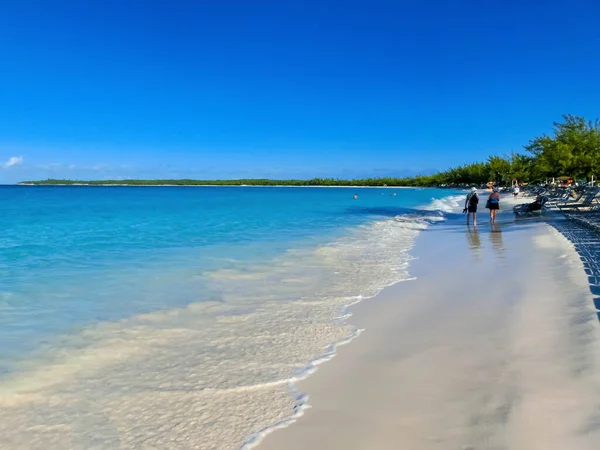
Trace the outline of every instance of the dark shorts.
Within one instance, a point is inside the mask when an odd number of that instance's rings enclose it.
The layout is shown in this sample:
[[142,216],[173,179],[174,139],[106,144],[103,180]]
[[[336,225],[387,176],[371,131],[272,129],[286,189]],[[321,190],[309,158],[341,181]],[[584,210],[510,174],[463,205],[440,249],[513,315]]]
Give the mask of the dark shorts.
[[469,205],[468,208],[468,212],[471,213],[476,213],[477,211],[477,205],[472,205],[474,206]]
[[499,210],[499,203],[490,203],[489,208],[491,210]]

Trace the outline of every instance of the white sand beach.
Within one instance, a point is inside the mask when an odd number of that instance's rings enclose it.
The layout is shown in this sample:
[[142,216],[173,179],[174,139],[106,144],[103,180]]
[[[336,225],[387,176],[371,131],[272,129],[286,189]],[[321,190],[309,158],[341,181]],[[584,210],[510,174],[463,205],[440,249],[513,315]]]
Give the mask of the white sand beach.
[[358,339],[339,349],[337,356],[314,375],[299,383],[300,390],[308,394],[310,408],[292,425],[269,434],[258,446],[260,450],[331,449],[407,450],[460,449],[561,450],[598,449],[600,438],[600,328],[583,263],[570,242],[546,222],[534,219],[516,222],[508,210],[513,200],[503,199],[504,210],[496,227],[492,228],[485,213],[480,215],[478,229],[468,228],[456,219],[423,232],[417,240],[410,272],[418,278],[386,289],[378,296],[353,307],[350,322],[365,330]]

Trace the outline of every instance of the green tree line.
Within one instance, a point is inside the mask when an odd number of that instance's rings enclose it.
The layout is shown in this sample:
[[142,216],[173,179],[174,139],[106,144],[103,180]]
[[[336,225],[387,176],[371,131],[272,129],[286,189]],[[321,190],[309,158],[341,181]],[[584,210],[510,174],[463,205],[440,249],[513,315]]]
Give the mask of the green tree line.
[[458,186],[470,184],[482,185],[491,181],[498,185],[509,184],[514,180],[524,183],[541,182],[553,177],[568,176],[578,180],[588,179],[593,176],[597,176],[600,165],[600,120],[589,121],[581,117],[565,114],[562,121],[554,123],[551,135],[544,134],[531,140],[524,148],[525,152],[501,156],[491,156],[485,161],[453,167],[435,174],[404,178],[384,177],[347,180],[335,178],[316,178],[308,180],[239,179],[235,180],[198,180],[188,179],[166,180],[103,180],[87,181],[50,179],[41,181],[29,181],[21,184],[48,185],[73,185],[77,184],[94,185],[123,185],[136,186],[159,185],[191,186],[195,185],[248,186],[413,186],[421,187],[436,186]]

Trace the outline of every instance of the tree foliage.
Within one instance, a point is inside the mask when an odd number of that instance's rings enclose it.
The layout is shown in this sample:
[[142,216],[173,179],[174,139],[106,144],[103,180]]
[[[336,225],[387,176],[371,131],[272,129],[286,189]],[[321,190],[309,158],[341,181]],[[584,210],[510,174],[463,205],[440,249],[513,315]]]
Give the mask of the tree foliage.
[[600,165],[600,124],[598,120],[587,122],[584,118],[565,114],[563,123],[554,122],[553,136],[543,135],[532,140],[525,147],[534,160],[533,177],[541,178],[547,177],[570,176],[574,178],[588,178],[595,174]]

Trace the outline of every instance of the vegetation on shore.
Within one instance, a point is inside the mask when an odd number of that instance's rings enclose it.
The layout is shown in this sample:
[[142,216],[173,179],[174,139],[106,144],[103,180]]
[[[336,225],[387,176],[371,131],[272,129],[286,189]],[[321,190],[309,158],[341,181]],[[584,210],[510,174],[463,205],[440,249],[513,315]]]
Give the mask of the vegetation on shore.
[[384,186],[382,185],[409,186],[402,181],[411,179],[389,178],[372,178],[364,179],[346,180],[331,178],[316,178],[308,180],[293,179],[289,180],[259,179],[210,180],[178,179],[136,180],[138,179],[124,180],[105,180],[83,181],[48,179],[48,180],[20,183],[23,184],[50,185],[94,185],[98,186],[115,185],[140,186],[172,185],[175,186]]
[[218,180],[194,180],[190,179],[168,180],[107,180],[85,181],[48,179],[49,180],[24,182],[20,184],[46,185],[119,185],[138,186],[161,185],[192,186],[207,185],[238,186],[242,185],[255,186],[413,186],[421,187],[434,186],[457,186],[469,184],[482,185],[490,181],[500,184],[510,184],[513,179],[523,183],[540,182],[553,177],[568,176],[578,180],[597,176],[600,165],[600,120],[588,121],[581,117],[565,115],[562,122],[555,122],[552,136],[544,135],[534,138],[524,147],[525,153],[514,153],[508,156],[491,156],[484,162],[477,162],[456,167],[430,175],[400,178],[388,177],[347,180],[331,178],[316,178],[309,180],[280,180],[258,179]]

